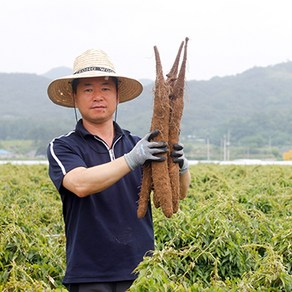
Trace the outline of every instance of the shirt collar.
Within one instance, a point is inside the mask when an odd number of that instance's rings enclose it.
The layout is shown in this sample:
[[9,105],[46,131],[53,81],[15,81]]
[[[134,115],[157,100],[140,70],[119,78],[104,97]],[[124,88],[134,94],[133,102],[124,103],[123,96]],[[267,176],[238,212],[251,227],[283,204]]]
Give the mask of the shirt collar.
[[[75,131],[85,138],[85,137],[90,136],[94,136],[84,128],[83,123],[81,118],[77,123],[76,126]],[[119,136],[123,135],[123,131],[117,123],[113,121],[115,132],[115,138],[119,137]]]

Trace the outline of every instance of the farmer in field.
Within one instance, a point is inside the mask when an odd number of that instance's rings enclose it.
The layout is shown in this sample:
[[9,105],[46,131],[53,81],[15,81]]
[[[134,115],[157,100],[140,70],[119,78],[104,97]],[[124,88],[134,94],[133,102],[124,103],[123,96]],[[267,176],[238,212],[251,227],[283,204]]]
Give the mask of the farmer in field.
[[[77,123],[75,130],[53,140],[48,146],[49,174],[62,199],[66,238],[66,255],[67,265],[66,272],[63,282],[70,291],[124,291],[129,288],[137,276],[132,272],[142,260],[144,255],[150,254],[154,247],[154,237],[150,203],[146,216],[138,220],[137,213],[137,207],[142,177],[142,165],[147,161],[154,161],[159,162],[164,159],[161,155],[167,151],[167,144],[163,142],[153,142],[152,139],[158,132],[149,133],[142,139],[121,128],[113,118],[119,103],[129,101],[139,96],[142,91],[142,86],[139,81],[117,74],[108,56],[102,50],[88,50],[75,59],[73,74],[52,81],[48,88],[48,95],[53,102],[59,105],[78,109],[82,117]],[[182,149],[173,154],[175,162],[180,164],[180,180],[183,190],[187,192],[190,181],[187,160],[184,156]]]

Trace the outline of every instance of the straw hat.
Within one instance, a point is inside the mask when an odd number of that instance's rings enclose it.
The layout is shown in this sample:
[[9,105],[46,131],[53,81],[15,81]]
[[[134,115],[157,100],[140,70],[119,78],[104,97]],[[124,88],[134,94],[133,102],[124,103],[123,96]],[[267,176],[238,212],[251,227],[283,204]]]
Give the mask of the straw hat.
[[120,103],[133,99],[139,95],[140,95],[143,89],[142,84],[137,80],[120,75],[115,72],[114,66],[105,52],[98,49],[90,49],[85,52],[76,58],[73,67],[73,74],[56,79],[51,82],[48,87],[48,96],[56,104],[67,107],[75,107],[72,94],[72,88],[71,83],[73,79],[95,77],[117,77],[119,82],[118,89]]

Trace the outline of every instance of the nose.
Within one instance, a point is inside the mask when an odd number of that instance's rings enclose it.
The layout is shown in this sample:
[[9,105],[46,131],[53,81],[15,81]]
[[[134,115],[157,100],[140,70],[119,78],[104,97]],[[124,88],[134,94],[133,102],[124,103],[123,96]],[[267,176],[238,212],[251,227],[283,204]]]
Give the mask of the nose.
[[94,91],[93,97],[94,101],[99,101],[104,99],[103,92],[101,90],[98,90]]

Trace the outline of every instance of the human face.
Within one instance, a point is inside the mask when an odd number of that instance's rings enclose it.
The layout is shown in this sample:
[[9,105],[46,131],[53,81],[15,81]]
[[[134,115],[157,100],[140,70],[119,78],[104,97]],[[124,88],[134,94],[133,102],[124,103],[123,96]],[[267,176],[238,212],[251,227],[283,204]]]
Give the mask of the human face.
[[83,119],[84,120],[89,123],[98,124],[106,122],[111,121],[117,105],[118,101],[116,85],[112,78],[96,77],[90,78],[81,78],[78,83],[76,92],[74,95],[76,106],[79,110]]

